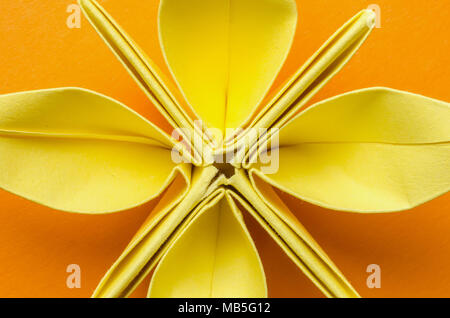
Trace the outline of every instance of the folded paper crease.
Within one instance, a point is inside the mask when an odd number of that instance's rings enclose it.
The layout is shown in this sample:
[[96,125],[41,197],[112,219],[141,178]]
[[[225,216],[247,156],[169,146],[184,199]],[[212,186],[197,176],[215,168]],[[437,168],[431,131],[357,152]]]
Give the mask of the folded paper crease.
[[[268,287],[258,251],[243,220],[242,213],[249,213],[275,241],[299,269],[328,297],[359,297],[358,293],[276,193],[277,189],[295,197],[330,209],[353,212],[389,212],[409,209],[447,192],[450,187],[450,107],[448,103],[401,91],[385,88],[370,88],[349,92],[318,103],[304,110],[307,103],[354,55],[373,29],[375,16],[371,10],[362,10],[348,21],[301,67],[271,96],[266,96],[289,52],[297,23],[297,8],[295,0],[161,0],[159,10],[159,37],[165,58],[177,87],[173,87],[156,65],[95,0],[79,0],[84,13],[98,33],[172,127],[180,132],[181,142],[124,105],[103,95],[82,88],[60,88],[0,95],[0,188],[58,210],[93,214],[122,211],[155,200],[148,217],[100,282],[92,297],[128,297],[148,275],[152,274],[148,297],[266,297]],[[279,154],[279,170],[267,174],[258,158],[273,152]],[[210,156],[223,157],[236,145],[238,162],[230,164],[209,162]],[[250,135],[251,128],[277,129],[262,136]],[[174,149],[182,154],[183,163],[173,162]],[[197,135],[199,143],[190,138]]]

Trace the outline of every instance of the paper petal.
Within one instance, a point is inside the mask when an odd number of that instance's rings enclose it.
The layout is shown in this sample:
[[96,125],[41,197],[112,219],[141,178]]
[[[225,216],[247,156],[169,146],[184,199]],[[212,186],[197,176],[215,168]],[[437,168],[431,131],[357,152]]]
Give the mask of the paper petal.
[[178,104],[178,102],[172,94],[174,90],[170,90],[165,81],[162,73],[159,69],[144,53],[101,6],[94,0],[79,0],[81,6],[86,16],[95,28],[99,34],[133,77],[143,89],[157,107],[173,126],[178,126],[187,127],[186,115]]
[[171,159],[171,140],[149,122],[122,104],[98,94],[81,89],[63,88],[10,94],[0,96],[0,187],[14,193],[47,206],[64,211],[94,213],[111,212],[130,208],[141,204],[159,195],[177,175],[176,166]]
[[172,187],[166,192],[126,249],[108,271],[94,292],[93,297],[99,298],[120,297],[127,297],[151,271],[174,240],[178,238],[182,231],[202,208],[223,195],[224,189],[218,189],[210,193],[207,189],[217,172],[214,167],[194,169],[191,183],[186,194],[186,187],[179,189]]
[[229,196],[214,205],[202,210],[169,249],[162,259],[153,276],[149,296],[154,297],[216,297],[220,298],[261,297],[266,297],[267,293],[264,272],[257,252],[243,221],[242,216]]
[[[375,22],[375,13],[371,10],[362,10],[348,21],[327,40],[317,52],[294,74],[289,79],[276,93],[271,99],[269,103],[260,111],[252,122],[249,128],[258,129],[281,128],[334,76],[341,70],[357,51],[367,38],[373,29]],[[249,129],[240,131],[240,135],[232,137],[248,145],[249,150],[245,153],[244,166],[248,169],[248,162],[252,162],[251,156],[254,155],[258,148],[266,139],[271,137],[271,133],[256,141],[249,133]],[[236,142],[231,137],[229,141]]]
[[257,128],[280,127],[284,124],[334,76],[339,72],[358,50],[370,34],[375,24],[375,13],[371,10],[362,10],[348,21],[327,40],[317,52],[294,74],[290,78],[275,95],[269,103],[258,115],[252,124],[252,126]]
[[203,0],[162,0],[160,6],[160,36],[165,56],[173,74],[189,102],[199,116],[209,126],[223,130],[227,127],[239,128],[251,115],[268,90],[284,61],[290,48],[296,26],[297,16],[295,1],[291,0],[219,0],[215,1]]
[[231,183],[237,191],[232,194],[248,211],[268,233],[287,255],[320,290],[328,297],[360,297],[352,286],[323,251],[295,217],[290,213],[288,209],[277,196],[269,185],[262,183],[253,182],[253,176],[250,180],[246,174],[241,171],[236,173],[231,179]]
[[450,187],[450,104],[413,94],[382,88],[372,88],[342,95],[320,103],[303,112],[280,132],[279,169],[275,174],[265,175],[254,170],[259,176],[275,186],[299,198],[331,209],[360,212],[374,212],[397,211],[412,208],[447,192]]
[[120,61],[164,117],[167,119],[174,129],[180,127],[184,129],[178,131],[193,151],[191,159],[193,163],[198,164],[201,157],[201,149],[198,149],[196,144],[192,142],[192,136],[195,129],[207,145],[211,140],[210,134],[205,133],[201,133],[201,128],[197,124],[194,128],[193,114],[185,112],[190,109],[182,105],[183,98],[177,89],[166,80],[164,75],[155,64],[121,28],[107,12],[94,0],[79,0],[80,4],[86,16],[99,34]]

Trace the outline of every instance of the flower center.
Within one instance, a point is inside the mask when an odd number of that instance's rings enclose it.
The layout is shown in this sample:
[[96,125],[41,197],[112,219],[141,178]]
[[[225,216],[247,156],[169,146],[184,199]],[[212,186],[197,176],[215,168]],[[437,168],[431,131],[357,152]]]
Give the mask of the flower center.
[[219,173],[223,175],[228,179],[234,176],[235,174],[236,169],[232,164],[228,163],[216,163],[215,162],[214,167],[219,170]]

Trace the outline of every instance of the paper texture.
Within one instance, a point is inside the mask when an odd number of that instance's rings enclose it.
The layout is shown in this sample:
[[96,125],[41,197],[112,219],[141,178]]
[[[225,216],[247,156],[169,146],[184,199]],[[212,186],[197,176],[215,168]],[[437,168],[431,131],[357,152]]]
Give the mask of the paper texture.
[[[347,21],[264,105],[260,105],[284,62],[291,46],[297,21],[297,10],[294,0],[190,0],[161,0],[159,24],[161,44],[170,70],[179,88],[169,85],[163,74],[99,4],[92,0],[80,0],[83,11],[102,38],[174,129],[183,128],[182,143],[122,104],[102,95],[82,89],[64,88],[0,95],[0,187],[23,197],[59,210],[83,213],[101,213],[121,211],[157,198],[159,202],[141,228],[98,285],[93,297],[126,297],[154,270],[148,294],[152,297],[266,297],[267,289],[263,266],[242,217],[243,212],[251,214],[306,276],[328,297],[359,297],[358,293],[273,190],[278,189],[306,201],[331,209],[354,212],[384,212],[405,210],[446,193],[450,186],[450,109],[448,103],[409,93],[385,88],[370,88],[341,95],[319,103],[300,113],[302,106],[344,66],[366,39],[374,26],[374,12],[365,9]],[[251,128],[280,128],[280,167],[275,173],[267,174],[251,159],[259,156],[272,135],[248,138]],[[208,150],[222,156],[234,144],[242,154],[243,161],[219,165],[205,160]],[[172,149],[179,149],[187,163],[174,163]],[[207,127],[218,129],[219,134],[206,132],[205,127],[196,125],[196,120],[203,120]],[[200,133],[200,143],[193,143],[188,135]],[[230,134],[226,128],[237,128]]]

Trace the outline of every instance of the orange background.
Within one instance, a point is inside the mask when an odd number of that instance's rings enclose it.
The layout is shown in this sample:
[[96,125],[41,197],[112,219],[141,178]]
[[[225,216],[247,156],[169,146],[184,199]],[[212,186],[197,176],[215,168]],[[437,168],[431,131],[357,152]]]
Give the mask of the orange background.
[[[375,30],[354,58],[313,100],[316,101],[351,90],[372,86],[384,86],[411,91],[450,102],[450,46],[448,32],[450,28],[450,2],[446,0],[434,1],[412,0],[298,0],[299,24],[293,49],[280,76],[280,80],[292,73],[343,23],[361,9],[375,2],[381,9],[381,28]],[[282,194],[297,216],[361,294],[365,297],[450,297],[450,195],[448,194],[411,211],[377,215],[361,215],[325,210]],[[0,297],[88,297],[108,268],[120,254],[151,209],[152,202],[138,208],[116,214],[99,216],[70,214],[49,209],[0,190]],[[77,86],[91,89],[115,98],[156,122],[162,121],[160,116],[84,18],[80,29],[68,29],[66,7],[75,0],[1,0],[0,8],[0,93],[65,86]],[[247,218],[267,272],[270,297],[322,297],[318,291],[254,222]],[[100,2],[161,67],[163,63],[157,37],[157,0],[105,0]],[[73,263],[81,265],[82,285],[80,289],[67,289],[66,284],[66,266]],[[368,289],[366,267],[373,263],[381,265],[381,289]],[[145,296],[148,278],[133,295]]]

